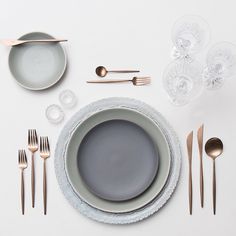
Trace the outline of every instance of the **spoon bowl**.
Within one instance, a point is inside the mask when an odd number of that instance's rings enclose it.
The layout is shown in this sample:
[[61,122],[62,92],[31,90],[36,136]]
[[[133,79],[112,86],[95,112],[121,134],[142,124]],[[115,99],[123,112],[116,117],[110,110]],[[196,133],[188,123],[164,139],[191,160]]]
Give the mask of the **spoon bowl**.
[[212,158],[213,159],[215,159],[222,154],[223,150],[223,145],[222,141],[218,138],[214,138],[216,137],[210,139],[206,142],[205,146],[205,150],[208,156]]
[[102,66],[98,66],[95,71],[97,75],[101,77],[105,77],[106,76],[108,72],[106,68]]

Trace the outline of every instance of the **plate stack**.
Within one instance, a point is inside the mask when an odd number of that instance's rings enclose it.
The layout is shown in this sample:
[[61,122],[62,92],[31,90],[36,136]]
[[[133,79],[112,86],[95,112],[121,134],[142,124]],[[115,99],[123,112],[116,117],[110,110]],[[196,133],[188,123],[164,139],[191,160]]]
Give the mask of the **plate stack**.
[[64,128],[58,140],[55,156],[55,168],[58,181],[63,193],[72,206],[77,209],[83,214],[95,220],[106,223],[119,224],[124,224],[136,222],[146,218],[156,212],[165,204],[172,194],[178,181],[181,164],[181,148],[176,134],[160,113],[146,104],[139,101],[127,98],[109,98],[92,103],[79,111],[68,123]]

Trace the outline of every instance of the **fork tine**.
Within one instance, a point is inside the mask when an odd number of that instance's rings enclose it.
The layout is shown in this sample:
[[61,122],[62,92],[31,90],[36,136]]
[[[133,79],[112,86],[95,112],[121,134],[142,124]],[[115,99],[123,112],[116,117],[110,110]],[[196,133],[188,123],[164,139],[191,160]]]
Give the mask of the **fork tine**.
[[27,163],[27,159],[25,150],[21,151],[23,152],[23,161],[26,165]]
[[36,130],[33,130],[33,137],[34,145],[38,144],[36,142]]
[[34,130],[32,128],[31,133],[32,145],[35,145],[35,139]]
[[33,141],[32,132],[32,128],[30,131],[30,141],[31,139],[30,143],[32,146]]
[[20,150],[18,150],[18,164],[20,164]]
[[45,138],[41,137],[41,146],[42,144],[41,148],[42,146],[41,152],[44,152],[44,139]]
[[42,137],[40,137],[40,152],[42,152]]
[[30,143],[30,130],[28,128],[28,146]]
[[46,139],[47,138],[43,137],[43,151],[46,152]]
[[22,150],[20,150],[20,164],[22,164]]
[[47,152],[50,152],[50,149],[48,137],[46,137],[46,142]]
[[36,129],[34,130],[35,136],[35,141],[37,145],[38,143],[38,139]]

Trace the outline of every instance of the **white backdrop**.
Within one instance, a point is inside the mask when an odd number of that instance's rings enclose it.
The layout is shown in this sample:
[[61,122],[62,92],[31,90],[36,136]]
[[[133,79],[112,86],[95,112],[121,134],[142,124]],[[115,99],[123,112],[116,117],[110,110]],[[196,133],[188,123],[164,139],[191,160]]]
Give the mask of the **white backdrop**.
[[[30,92],[18,86],[12,78],[8,66],[8,58],[9,48],[0,46],[0,78],[1,82],[0,95],[1,112],[0,133],[1,160],[0,183],[1,192],[0,199],[0,235],[8,236],[19,235],[87,235],[145,235],[211,235],[234,235],[236,231],[235,221],[236,207],[236,187],[235,183],[236,175],[236,160],[235,151],[236,129],[235,94],[236,83],[235,79],[228,80],[222,89],[216,92],[205,91],[200,97],[190,104],[184,107],[176,108],[170,104],[162,86],[162,75],[165,68],[171,60],[170,55],[172,45],[170,32],[173,24],[177,18],[187,14],[193,14],[200,15],[206,19],[211,27],[212,33],[211,45],[219,41],[227,41],[236,42],[235,0],[226,0],[222,1],[204,0],[121,0],[117,1],[101,0],[60,0],[43,0],[39,1],[23,0],[0,0],[0,38],[16,38],[26,33],[34,31],[43,31],[60,38],[66,38],[70,41],[65,45],[68,56],[68,69],[63,81],[51,89],[41,92]],[[125,226],[115,226],[98,223],[84,217],[74,210],[67,202],[60,191],[54,174],[53,155],[48,161],[48,214],[45,218],[42,213],[42,161],[37,154],[36,161],[36,209],[30,209],[30,167],[26,171],[26,215],[22,218],[20,210],[20,177],[17,165],[17,149],[27,146],[27,128],[36,128],[41,135],[49,135],[53,150],[63,125],[55,126],[48,123],[44,114],[47,105],[58,102],[58,95],[62,90],[67,88],[71,89],[78,95],[78,105],[76,109],[66,112],[66,120],[79,109],[89,103],[105,97],[118,96],[126,96],[142,100],[151,105],[163,114],[175,129],[178,134],[184,149],[184,155],[181,178],[174,196],[160,212],[147,220],[136,224]],[[200,209],[199,188],[199,163],[196,141],[194,148],[193,165],[194,189],[193,216],[188,216],[187,159],[185,145],[185,137],[193,128],[195,132],[203,121],[205,125],[205,139],[214,136],[219,136],[223,140],[225,147],[224,154],[217,161],[217,216],[212,216],[211,179],[212,163],[208,157],[204,156],[205,190],[205,209]],[[141,75],[150,75],[153,79],[152,85],[144,87],[134,87],[130,85],[88,85],[84,81],[96,78],[94,70],[97,65],[104,65],[113,69],[123,69],[136,68],[141,70]],[[206,51],[197,57],[203,63]]]

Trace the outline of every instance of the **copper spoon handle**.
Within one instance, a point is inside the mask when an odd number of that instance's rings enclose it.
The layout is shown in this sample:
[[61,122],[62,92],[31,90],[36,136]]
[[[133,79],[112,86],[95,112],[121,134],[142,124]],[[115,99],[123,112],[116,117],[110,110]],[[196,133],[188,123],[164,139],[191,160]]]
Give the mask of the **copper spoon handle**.
[[203,163],[201,158],[200,163],[200,192],[201,204],[202,209],[204,205],[204,184],[203,169]]
[[109,72],[114,73],[137,73],[141,71],[138,70],[111,70],[107,71],[107,72],[111,73]]
[[213,159],[213,212],[215,216],[216,213],[216,176],[215,163],[215,159]]
[[192,214],[192,169],[190,165],[189,167],[189,212],[191,216]]

